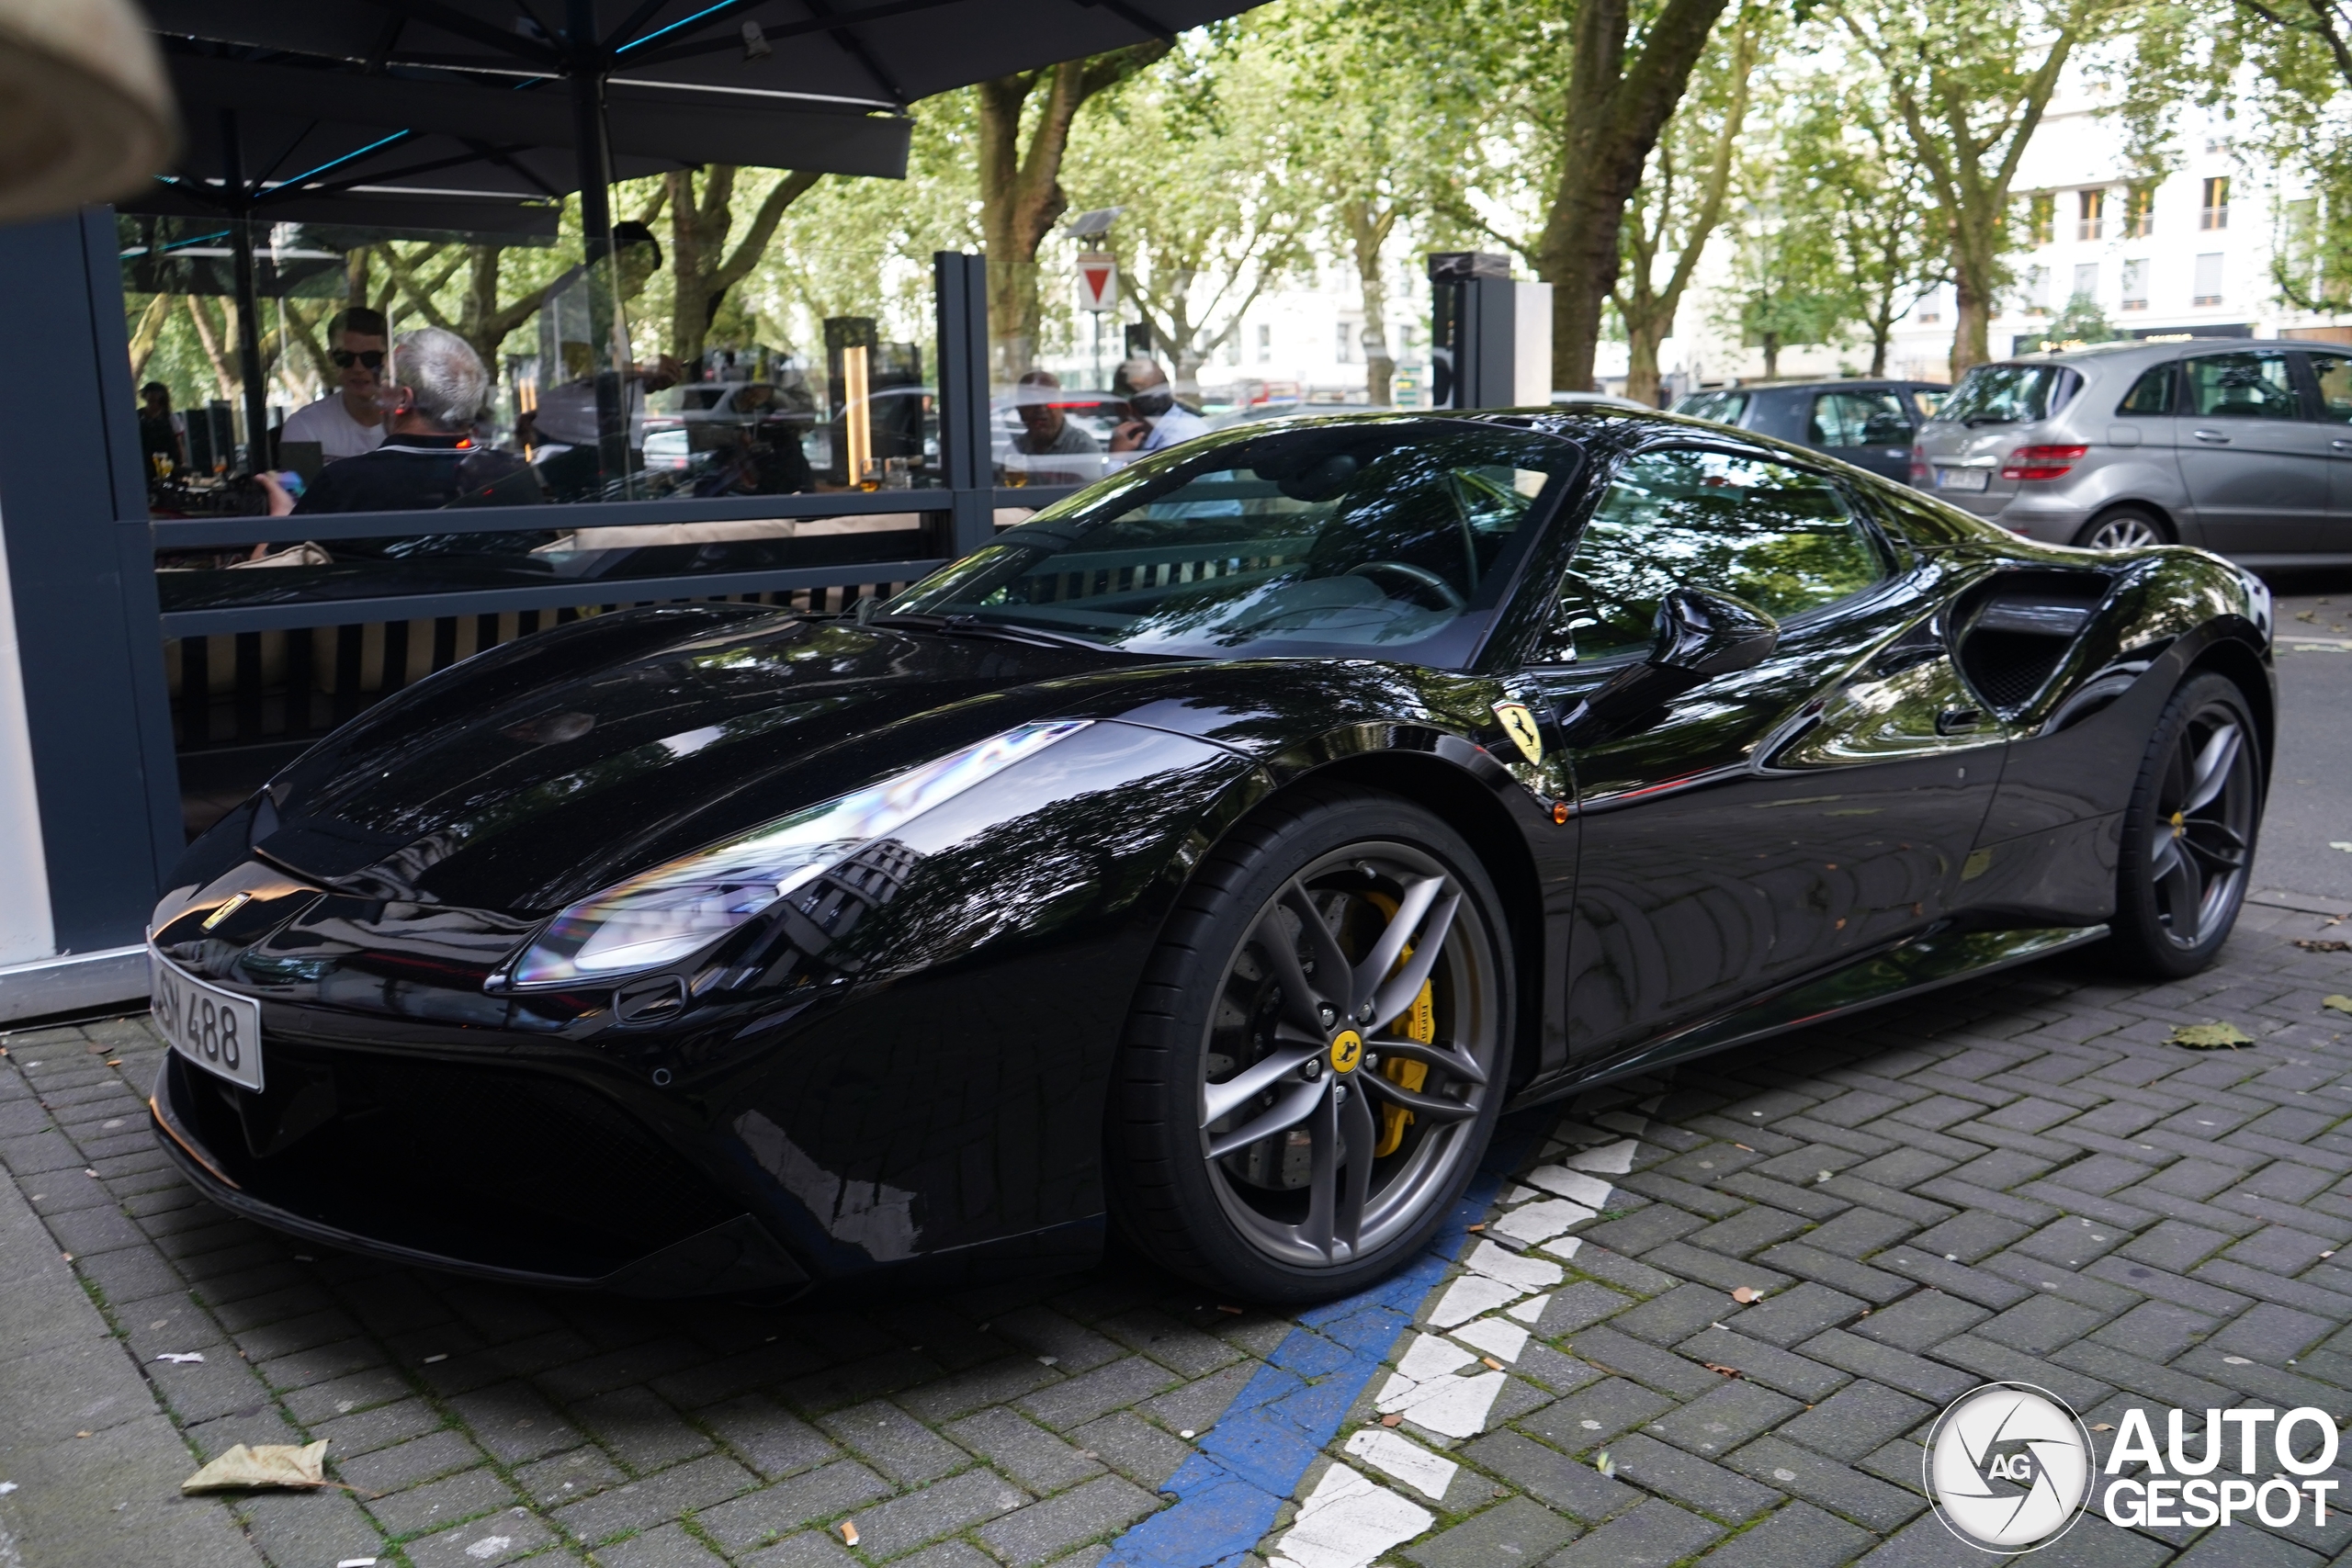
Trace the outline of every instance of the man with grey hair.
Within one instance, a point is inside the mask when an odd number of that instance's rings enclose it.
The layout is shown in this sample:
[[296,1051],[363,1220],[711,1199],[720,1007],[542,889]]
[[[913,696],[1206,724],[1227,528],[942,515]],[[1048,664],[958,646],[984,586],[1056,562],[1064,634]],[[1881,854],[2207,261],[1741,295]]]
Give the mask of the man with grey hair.
[[[296,502],[276,475],[264,475],[273,514],[424,510],[453,505],[538,501],[537,482],[521,457],[476,446],[471,430],[489,396],[489,378],[472,346],[452,332],[428,327],[401,333],[393,343],[381,400],[387,414],[387,435],[381,446],[327,467]],[[335,554],[420,554],[412,541],[343,541]]]

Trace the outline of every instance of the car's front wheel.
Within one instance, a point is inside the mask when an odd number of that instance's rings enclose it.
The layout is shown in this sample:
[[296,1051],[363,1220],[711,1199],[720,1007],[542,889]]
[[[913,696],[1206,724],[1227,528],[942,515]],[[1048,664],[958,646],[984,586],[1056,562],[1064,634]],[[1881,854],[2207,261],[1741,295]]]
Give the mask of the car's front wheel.
[[1438,818],[1394,795],[1352,792],[1306,795],[1266,809],[1232,833],[1194,875],[1154,955],[1130,1020],[1113,1088],[1105,1152],[1114,1219],[1129,1240],[1170,1269],[1261,1302],[1325,1299],[1357,1289],[1418,1254],[1462,1193],[1486,1147],[1506,1091],[1514,989],[1509,935],[1495,888],[1470,847]]
[[2256,727],[2241,688],[2224,676],[2206,672],[2192,677],[2176,693],[2154,728],[2125,816],[2111,948],[2117,958],[2135,972],[2167,979],[2195,973],[2212,962],[2234,923],[2246,893],[2265,795]]

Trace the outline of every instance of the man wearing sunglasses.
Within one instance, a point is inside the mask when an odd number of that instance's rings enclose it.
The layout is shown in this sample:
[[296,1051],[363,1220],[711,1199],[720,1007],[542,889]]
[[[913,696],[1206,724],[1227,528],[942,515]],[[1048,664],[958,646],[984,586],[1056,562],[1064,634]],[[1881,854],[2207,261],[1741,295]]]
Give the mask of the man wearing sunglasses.
[[293,412],[282,426],[281,442],[316,442],[328,463],[374,451],[386,439],[381,398],[385,384],[382,373],[388,344],[388,326],[383,314],[371,309],[355,306],[339,312],[329,324],[330,358],[340,380],[338,390]]

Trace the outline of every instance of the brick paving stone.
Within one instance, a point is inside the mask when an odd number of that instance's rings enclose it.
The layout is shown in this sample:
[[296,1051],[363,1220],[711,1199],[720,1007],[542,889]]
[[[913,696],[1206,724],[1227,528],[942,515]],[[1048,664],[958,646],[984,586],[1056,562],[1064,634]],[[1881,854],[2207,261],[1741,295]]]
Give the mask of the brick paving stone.
[[1478,1438],[1459,1450],[1461,1456],[1517,1486],[1553,1508],[1587,1522],[1602,1520],[1625,1511],[1643,1500],[1644,1494],[1520,1433],[1506,1429]]
[[1549,1405],[1523,1421],[1524,1428],[1570,1454],[1583,1453],[1626,1431],[1646,1424],[1676,1407],[1676,1400],[1621,1378],[1611,1378]]
[[690,1510],[707,1510],[750,1487],[754,1478],[729,1459],[709,1456],[613,1489],[560,1510],[554,1517],[571,1534],[593,1545],[624,1531],[650,1529]]
[[1723,1386],[1650,1424],[1645,1429],[1679,1446],[1708,1457],[1719,1457],[1760,1433],[1778,1427],[1804,1411],[1803,1403],[1743,1379],[1727,1382]]
[[1085,1540],[1106,1536],[1158,1510],[1158,1499],[1117,1475],[1105,1475],[983,1525],[974,1533],[1000,1560],[1017,1568],[1048,1562]]
[[596,1556],[603,1568],[724,1568],[724,1560],[678,1525],[668,1525],[603,1549]]
[[507,1508],[518,1501],[514,1492],[492,1470],[484,1467],[367,1501],[366,1507],[387,1532],[396,1537],[424,1533]]
[[1138,1484],[1156,1491],[1193,1451],[1189,1445],[1122,1410],[1069,1432],[1066,1436],[1080,1445],[1080,1456],[1097,1458]]
[[1583,1531],[1580,1526],[1526,1498],[1510,1498],[1402,1551],[1403,1557],[1426,1568],[1486,1568],[1498,1562],[1533,1564]]
[[1080,1425],[1167,1389],[1180,1381],[1173,1373],[1143,1357],[1132,1356],[1043,1389],[1014,1402],[1017,1406],[1057,1431]]
[[1697,1561],[1707,1568],[1830,1568],[1853,1561],[1876,1543],[1871,1533],[1803,1502],[1791,1502],[1752,1528],[1729,1539]]
[[1638,1432],[1615,1440],[1610,1449],[1619,1476],[1704,1514],[1735,1524],[1745,1523],[1781,1502],[1783,1489],[1759,1484],[1713,1462],[1667,1445]]
[[1047,1494],[1102,1472],[1104,1467],[1099,1460],[1087,1457],[1080,1450],[1011,1410],[997,1407],[948,1425],[947,1434],[1031,1489]]
[[1547,1568],[1665,1568],[1687,1559],[1725,1533],[1724,1527],[1667,1502],[1654,1498],[1570,1544],[1548,1562]]
[[858,1510],[859,1551],[877,1559],[894,1557],[985,1520],[1011,1513],[1031,1500],[1027,1493],[987,1469],[974,1469]]

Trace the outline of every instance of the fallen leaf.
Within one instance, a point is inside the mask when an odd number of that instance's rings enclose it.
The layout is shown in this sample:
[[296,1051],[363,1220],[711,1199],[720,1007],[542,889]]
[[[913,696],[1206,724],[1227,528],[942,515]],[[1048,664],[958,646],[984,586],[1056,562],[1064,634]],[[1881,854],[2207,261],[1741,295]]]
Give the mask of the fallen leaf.
[[2233,1024],[2217,1021],[2193,1025],[2177,1025],[2168,1038],[2168,1043],[2201,1049],[2211,1049],[2253,1044],[2255,1041]]
[[1702,1364],[1709,1371],[1727,1378],[1736,1379],[1743,1376],[1739,1369],[1717,1363],[1706,1362]]
[[2335,939],[2295,939],[2293,945],[2302,950],[2322,953],[2352,953],[2352,942]]
[[1400,1425],[1403,1419],[1402,1414],[1391,1413],[1381,1417],[1380,1424],[1385,1427],[1393,1428]]
[[2092,1428],[2095,1431],[2110,1431],[2115,1429],[2112,1423],[2099,1423],[2094,1425]]
[[306,1445],[256,1445],[236,1444],[181,1483],[184,1495],[220,1490],[259,1489],[310,1489],[323,1485],[322,1463],[328,1442],[322,1440]]
[[1613,1461],[1608,1451],[1602,1450],[1595,1459],[1595,1467],[1603,1476],[1612,1478],[1616,1473],[1616,1468]]
[[1732,1299],[1742,1304],[1747,1304],[1761,1299],[1764,1292],[1753,1287],[1742,1286],[1731,1291]]
[[853,1546],[857,1545],[860,1540],[860,1532],[853,1520],[843,1519],[837,1528],[845,1544]]
[[2352,998],[2340,994],[2332,994],[2324,998],[2323,1007],[2347,1013],[2352,1013]]

